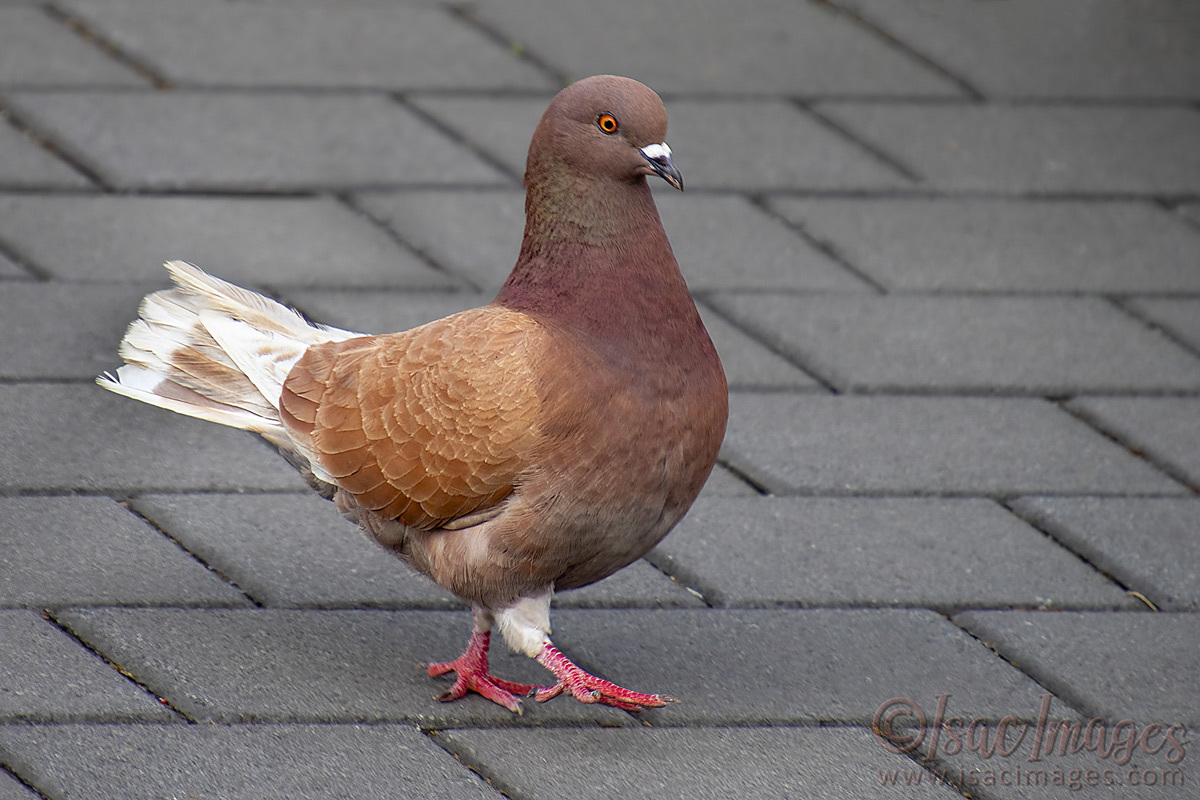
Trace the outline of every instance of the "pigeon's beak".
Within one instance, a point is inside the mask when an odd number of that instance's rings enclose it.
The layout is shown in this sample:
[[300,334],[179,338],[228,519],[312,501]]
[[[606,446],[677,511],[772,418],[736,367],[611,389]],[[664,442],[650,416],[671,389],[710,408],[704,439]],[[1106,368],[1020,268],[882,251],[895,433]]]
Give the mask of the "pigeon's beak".
[[683,191],[683,178],[673,162],[671,148],[663,141],[662,143],[652,144],[638,150],[648,163],[650,170],[678,190]]

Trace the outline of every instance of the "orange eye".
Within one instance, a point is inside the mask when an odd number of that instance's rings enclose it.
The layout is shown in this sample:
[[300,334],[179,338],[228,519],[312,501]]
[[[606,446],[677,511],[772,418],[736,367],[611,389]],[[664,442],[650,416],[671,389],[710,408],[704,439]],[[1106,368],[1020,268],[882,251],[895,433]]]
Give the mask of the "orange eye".
[[598,117],[597,124],[602,131],[607,134],[614,134],[618,129],[618,122],[614,116],[608,113],[603,113]]

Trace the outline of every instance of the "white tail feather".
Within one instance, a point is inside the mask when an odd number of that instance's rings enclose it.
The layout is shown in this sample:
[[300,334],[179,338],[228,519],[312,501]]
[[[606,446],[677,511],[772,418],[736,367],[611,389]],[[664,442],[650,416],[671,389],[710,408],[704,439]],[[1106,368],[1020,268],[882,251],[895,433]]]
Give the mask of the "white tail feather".
[[186,262],[172,261],[165,265],[177,287],[147,295],[122,342],[120,354],[127,364],[96,379],[99,385],[111,391],[182,414],[259,433],[276,445],[296,453],[297,447],[283,427],[278,408],[283,384],[292,366],[312,344],[356,337],[357,333],[309,323],[300,314],[268,298],[209,275]]
[[116,375],[108,372],[96,379],[99,385],[118,394],[169,410],[224,425],[252,431],[263,435],[274,441],[282,429],[278,424],[242,409],[224,405],[197,392],[163,378],[160,374],[139,366],[126,364],[118,369]]

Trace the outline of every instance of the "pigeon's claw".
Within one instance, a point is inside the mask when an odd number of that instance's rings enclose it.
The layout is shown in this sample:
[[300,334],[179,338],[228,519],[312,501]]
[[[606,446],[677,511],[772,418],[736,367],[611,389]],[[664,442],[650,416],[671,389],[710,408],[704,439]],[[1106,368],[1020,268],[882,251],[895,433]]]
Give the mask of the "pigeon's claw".
[[460,657],[451,661],[432,663],[427,666],[427,673],[433,677],[455,671],[456,679],[451,688],[437,697],[442,703],[460,699],[469,691],[473,691],[517,714],[522,714],[523,708],[519,696],[529,695],[536,687],[504,680],[490,674],[488,662],[488,653],[490,641],[490,632],[474,632],[466,650]]
[[585,704],[598,703],[630,711],[640,711],[645,708],[661,707],[670,702],[680,702],[674,698],[667,695],[641,693],[629,690],[586,672],[572,662],[548,641],[535,659],[553,673],[558,680],[556,685],[537,689],[533,696],[536,702],[545,702],[566,691]]

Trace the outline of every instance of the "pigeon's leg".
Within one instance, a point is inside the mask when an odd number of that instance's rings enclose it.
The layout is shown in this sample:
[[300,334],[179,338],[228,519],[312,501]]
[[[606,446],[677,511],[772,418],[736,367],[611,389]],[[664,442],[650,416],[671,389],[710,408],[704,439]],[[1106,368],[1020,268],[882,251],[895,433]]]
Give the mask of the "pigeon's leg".
[[545,702],[565,691],[584,703],[600,703],[631,711],[638,711],[645,707],[660,707],[677,700],[668,696],[633,692],[585,672],[559,651],[549,639],[549,608],[551,591],[543,595],[523,598],[514,605],[498,612],[496,616],[498,627],[511,647],[532,657],[554,674],[558,682],[554,686],[538,688],[534,695],[536,701]]
[[460,656],[452,661],[428,664],[427,671],[430,676],[439,676],[452,671],[456,673],[456,680],[452,687],[436,698],[444,702],[460,699],[469,691],[473,691],[501,705],[518,714],[522,714],[522,704],[516,695],[527,695],[536,688],[530,685],[516,683],[497,678],[489,672],[488,655],[493,614],[478,606],[473,606],[473,632],[466,651]]

